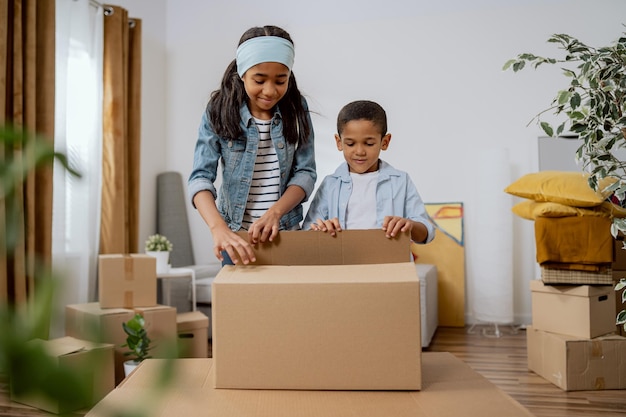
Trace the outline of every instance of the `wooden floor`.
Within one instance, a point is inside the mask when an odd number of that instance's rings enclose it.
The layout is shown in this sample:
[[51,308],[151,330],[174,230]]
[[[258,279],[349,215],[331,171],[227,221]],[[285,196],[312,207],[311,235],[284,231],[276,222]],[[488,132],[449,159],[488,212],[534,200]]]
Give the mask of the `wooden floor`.
[[[426,351],[445,351],[450,352],[462,360],[528,409],[537,417],[612,417],[617,416],[626,417],[626,390],[612,390],[573,392],[565,392],[536,374],[527,370],[526,335],[524,330],[516,330],[509,327],[477,326],[464,328],[439,328]],[[48,414],[7,401],[7,385],[0,380],[0,416],[40,416]],[[76,413],[71,416],[81,417],[84,413]],[[493,337],[496,330],[500,333],[500,337]],[[209,356],[212,349],[209,345]]]
[[[491,325],[465,328],[439,328],[426,351],[445,351],[450,352],[465,362],[473,369],[485,377],[524,406],[537,417],[599,417],[626,416],[626,390],[611,390],[566,392],[527,369],[526,340],[526,332],[522,329],[517,331],[509,326],[497,328]],[[494,337],[496,332],[500,332],[500,337]]]

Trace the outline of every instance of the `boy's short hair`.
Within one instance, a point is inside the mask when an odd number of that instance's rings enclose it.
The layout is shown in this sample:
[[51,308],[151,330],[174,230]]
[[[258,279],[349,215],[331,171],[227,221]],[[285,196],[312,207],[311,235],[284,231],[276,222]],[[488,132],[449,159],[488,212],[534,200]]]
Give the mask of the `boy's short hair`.
[[385,110],[378,104],[372,101],[364,100],[358,100],[347,104],[339,112],[337,120],[337,131],[340,137],[346,124],[351,121],[356,120],[367,120],[372,122],[376,126],[380,128],[381,133],[381,137],[387,134],[387,120]]

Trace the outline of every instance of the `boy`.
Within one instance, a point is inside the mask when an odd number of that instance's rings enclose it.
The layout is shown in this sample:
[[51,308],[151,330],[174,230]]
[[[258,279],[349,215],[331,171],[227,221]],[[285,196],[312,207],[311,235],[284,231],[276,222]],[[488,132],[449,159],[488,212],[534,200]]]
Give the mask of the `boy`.
[[303,224],[303,229],[328,232],[334,235],[343,229],[364,229],[383,228],[388,238],[393,237],[400,232],[410,231],[412,241],[419,243],[429,243],[434,237],[434,228],[428,217],[422,199],[407,173],[397,170],[379,158],[380,152],[388,148],[392,136],[387,131],[386,113],[380,105],[371,101],[355,101],[344,106],[339,113],[335,138],[338,150],[343,152],[346,163],[339,166],[334,174],[326,176],[313,198]]

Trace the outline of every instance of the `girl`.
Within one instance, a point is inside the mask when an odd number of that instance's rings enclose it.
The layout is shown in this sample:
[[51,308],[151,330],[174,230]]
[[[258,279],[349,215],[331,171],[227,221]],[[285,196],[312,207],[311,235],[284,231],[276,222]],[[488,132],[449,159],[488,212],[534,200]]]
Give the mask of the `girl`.
[[[252,27],[241,36],[235,58],[226,69],[220,88],[212,93],[202,118],[194,154],[194,165],[188,181],[188,190],[193,204],[209,227],[213,236],[215,256],[224,263],[255,262],[255,257],[252,245],[258,242],[272,241],[280,230],[298,229],[303,218],[302,204],[312,193],[316,179],[316,170],[314,156],[314,134],[307,103],[298,89],[292,69],[294,58],[294,46],[289,33],[276,26]],[[222,180],[218,203],[215,183],[219,161],[222,165]],[[248,242],[234,232],[241,229],[248,230]]]

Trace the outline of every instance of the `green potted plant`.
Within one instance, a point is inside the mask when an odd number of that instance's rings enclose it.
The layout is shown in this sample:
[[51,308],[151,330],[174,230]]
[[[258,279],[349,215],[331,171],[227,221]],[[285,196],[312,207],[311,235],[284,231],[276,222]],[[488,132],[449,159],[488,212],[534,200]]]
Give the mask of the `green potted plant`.
[[145,319],[139,314],[135,314],[130,320],[122,323],[123,329],[127,336],[126,343],[121,346],[130,349],[123,354],[126,356],[131,356],[132,358],[124,362],[125,375],[129,375],[135,367],[139,365],[142,361],[151,357],[149,352],[151,348],[151,340],[148,336],[145,326]]
[[173,245],[166,236],[158,234],[150,235],[145,243],[145,250],[147,254],[156,258],[157,259],[156,268],[156,274],[164,274],[169,272],[169,256],[172,249]]
[[[515,72],[522,70],[529,63],[535,68],[543,64],[562,64],[563,73],[569,82],[563,89],[558,90],[550,106],[535,116],[532,121],[537,121],[548,136],[559,136],[565,133],[576,134],[581,143],[576,153],[576,159],[582,163],[582,168],[589,173],[589,185],[596,191],[602,178],[610,177],[618,179],[605,190],[612,193],[612,202],[621,207],[626,207],[626,161],[622,161],[614,155],[616,150],[626,146],[626,32],[610,46],[592,47],[567,34],[554,34],[547,41],[557,44],[558,48],[565,51],[565,56],[559,59],[537,56],[530,53],[523,53],[505,63],[503,69],[511,69]],[[626,218],[614,217],[611,232],[614,236],[626,232]],[[559,116],[564,116],[565,120],[555,128],[549,123],[541,120],[541,116],[550,111]]]

